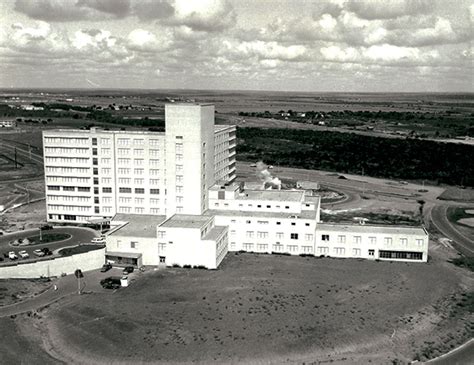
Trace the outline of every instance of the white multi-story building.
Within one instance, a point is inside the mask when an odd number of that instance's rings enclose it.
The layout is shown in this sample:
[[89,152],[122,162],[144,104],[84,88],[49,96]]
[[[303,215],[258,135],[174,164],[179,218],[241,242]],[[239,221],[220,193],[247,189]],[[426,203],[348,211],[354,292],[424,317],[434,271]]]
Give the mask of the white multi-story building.
[[235,126],[214,126],[214,107],[210,105],[172,103],[165,107],[166,132],[132,131],[111,131],[94,128],[90,130],[53,130],[43,132],[48,222],[85,222],[97,219],[111,220],[114,227],[107,237],[106,259],[119,265],[187,265],[217,268],[228,251],[317,255],[388,260],[427,261],[428,235],[424,228],[384,226],[327,224],[320,222],[320,198],[302,190],[244,190],[241,185],[235,184],[235,161],[236,133]]
[[174,213],[199,214],[208,208],[207,190],[216,183],[231,183],[235,178],[235,149],[236,143],[235,126],[214,126],[214,105],[170,104],[166,107],[166,132],[134,131],[112,131],[95,128],[88,130],[51,130],[43,132],[47,216],[48,222],[75,222],[82,223],[96,219],[111,219],[116,213],[131,214],[164,215],[171,217]]

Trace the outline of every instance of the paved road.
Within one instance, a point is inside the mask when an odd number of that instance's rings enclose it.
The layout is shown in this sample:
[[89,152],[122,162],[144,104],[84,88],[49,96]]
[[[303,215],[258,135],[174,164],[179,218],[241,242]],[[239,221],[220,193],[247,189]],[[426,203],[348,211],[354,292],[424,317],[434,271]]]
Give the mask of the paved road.
[[431,220],[436,228],[445,236],[452,240],[454,245],[457,249],[463,253],[468,256],[474,256],[474,238],[470,239],[471,238],[465,236],[458,230],[455,227],[447,218],[447,210],[450,205],[443,205],[439,204],[434,206],[431,210],[430,215]]
[[[30,311],[37,310],[45,306],[55,302],[78,294],[78,283],[75,275],[68,275],[53,280],[49,289],[41,294],[18,303],[0,307],[0,318],[23,313]],[[100,270],[95,270],[84,272],[84,277],[81,281],[82,295],[94,292],[108,293],[112,294],[114,291],[103,289],[100,285],[100,280],[112,276],[118,277],[122,276],[122,269],[118,268],[114,268],[105,273],[101,273]],[[137,273],[128,275],[131,280]],[[54,290],[54,285],[57,285],[57,290]]]
[[[16,239],[39,235],[39,229],[20,231],[2,236],[0,236],[0,257],[3,257],[3,253],[8,253],[9,251],[13,251],[17,252],[21,250],[26,250],[29,254],[31,259],[38,259],[32,252],[37,249],[47,247],[52,251],[64,247],[73,246],[82,243],[89,243],[91,239],[98,236],[99,234],[91,229],[79,227],[59,227],[52,230],[43,231],[43,234],[54,233],[61,233],[70,234],[71,238],[63,241],[27,246],[21,246],[13,247],[8,244]],[[4,259],[0,264],[4,264],[12,262],[8,259]]]
[[470,365],[474,363],[474,339],[471,339],[469,342],[462,346],[452,352],[442,356],[436,359],[426,362],[427,364],[442,365]]

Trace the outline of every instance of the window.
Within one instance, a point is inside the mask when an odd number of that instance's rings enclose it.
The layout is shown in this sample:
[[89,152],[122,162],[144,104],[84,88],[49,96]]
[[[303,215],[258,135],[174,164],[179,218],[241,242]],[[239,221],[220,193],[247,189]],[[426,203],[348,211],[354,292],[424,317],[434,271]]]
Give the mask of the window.
[[264,225],[270,223],[267,221],[257,221],[258,224],[263,224]]
[[346,236],[342,235],[338,235],[337,242],[338,243],[342,243],[343,245],[346,241]]
[[138,166],[142,166],[144,162],[144,159],[134,159],[134,165]]
[[92,150],[93,154],[93,156],[97,156],[98,152],[98,149],[97,148],[93,148]]
[[360,256],[361,254],[361,249],[357,248],[353,248],[352,250],[353,252],[353,256]]
[[297,240],[298,238],[298,233],[291,233],[290,236],[291,239]]
[[100,213],[100,210],[98,206],[97,205],[94,209],[94,210],[96,214]]
[[135,249],[136,247],[137,242],[132,242],[134,241],[130,242],[130,247],[131,249]]
[[251,220],[246,220],[246,224],[251,224]]
[[182,173],[183,171],[183,165],[176,165],[176,173]]
[[150,194],[160,194],[160,189],[150,189]]
[[182,183],[183,181],[183,176],[181,175],[176,175],[176,183]]
[[423,246],[424,242],[424,240],[422,239],[416,239],[416,245],[419,246]]
[[385,237],[384,240],[384,244],[387,245],[392,245],[392,238],[390,237]]
[[400,244],[403,246],[407,246],[408,241],[407,238],[400,238]]
[[135,178],[134,180],[134,184],[137,185],[143,185],[144,181],[144,179],[142,178]]
[[305,234],[305,241],[312,241],[314,236],[312,235],[314,234]]
[[94,194],[99,194],[99,187],[94,187]]
[[98,175],[98,168],[93,167],[95,168],[93,168],[93,173],[94,175]]
[[373,249],[369,249],[368,252],[369,257],[370,256],[374,256],[374,254],[375,250]]
[[179,192],[179,194],[183,193],[183,186],[176,186],[176,191],[177,195]]
[[135,213],[138,214],[143,214],[144,212],[144,208],[142,207],[135,207]]
[[268,234],[269,236],[268,232],[257,232],[257,238],[262,239],[268,238]]
[[345,248],[341,247],[335,247],[334,250],[334,254],[339,255],[344,255],[345,253]]
[[296,245],[287,245],[287,251],[291,253],[297,253],[298,251],[298,246]]
[[94,185],[98,185],[99,183],[99,178],[98,177],[94,177],[93,179],[93,183]]
[[281,225],[281,222],[277,221],[276,224],[277,225]]
[[276,233],[276,237],[278,240],[282,240],[284,236],[284,233],[282,232],[278,232]]
[[249,251],[253,250],[254,245],[252,244],[254,243],[243,243],[243,250]]
[[361,244],[362,240],[362,237],[360,236],[354,236],[354,244]]
[[135,193],[138,194],[143,194],[145,193],[145,189],[143,188],[135,188]]
[[291,222],[291,225],[294,226],[297,224],[295,222]]
[[140,168],[135,168],[134,170],[134,174],[137,175],[143,175],[144,173],[144,169]]
[[98,158],[93,158],[93,165],[98,165]]
[[158,238],[165,238],[166,234],[166,232],[164,231],[158,231]]
[[97,138],[92,138],[92,144],[93,146],[97,146]]
[[303,253],[309,254],[313,253],[313,247],[311,246],[302,246],[302,249]]
[[318,247],[318,250],[319,254],[325,254],[329,253],[329,247]]
[[89,192],[90,190],[90,188],[88,187],[78,187],[78,192]]
[[324,241],[329,241],[329,236],[328,234],[324,234],[321,236],[321,240]]
[[257,244],[257,251],[264,252],[268,251],[268,244]]
[[254,236],[254,232],[252,231],[247,231],[246,233],[246,237],[249,238],[253,238]]
[[369,243],[372,244],[376,244],[376,237],[369,237]]
[[99,204],[100,203],[99,198],[100,197],[94,197],[94,204]]
[[67,186],[63,186],[63,191],[75,191],[75,187]]
[[176,202],[179,203],[183,203],[183,197],[181,196],[176,196]]
[[53,191],[58,191],[60,190],[60,186],[48,186],[48,190]]
[[132,189],[131,188],[123,187],[119,187],[119,193],[131,193],[132,191]]

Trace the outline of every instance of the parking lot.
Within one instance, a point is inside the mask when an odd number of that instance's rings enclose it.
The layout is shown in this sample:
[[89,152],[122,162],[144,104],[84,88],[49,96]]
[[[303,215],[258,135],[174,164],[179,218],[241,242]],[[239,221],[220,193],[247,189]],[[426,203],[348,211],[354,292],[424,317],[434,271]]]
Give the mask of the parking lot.
[[51,234],[63,234],[70,235],[70,237],[64,240],[53,242],[22,246],[12,246],[11,243],[17,240],[39,235],[39,229],[34,229],[16,232],[8,235],[0,236],[0,258],[4,261],[0,261],[0,265],[4,265],[15,262],[3,256],[8,253],[13,250],[18,256],[18,251],[26,251],[29,256],[28,260],[20,258],[16,261],[37,260],[42,258],[33,254],[34,250],[47,248],[53,252],[65,247],[75,246],[84,243],[90,243],[93,238],[99,236],[98,232],[88,228],[76,227],[59,227],[49,230],[42,231],[42,235]]

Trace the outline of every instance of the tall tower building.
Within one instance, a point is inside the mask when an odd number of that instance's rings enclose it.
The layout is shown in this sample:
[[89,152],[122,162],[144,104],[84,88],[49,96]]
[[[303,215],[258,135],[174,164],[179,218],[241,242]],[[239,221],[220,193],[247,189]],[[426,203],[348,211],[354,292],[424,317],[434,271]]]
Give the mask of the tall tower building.
[[166,104],[165,109],[166,130],[165,134],[167,203],[166,215],[171,216],[176,213],[200,215],[208,208],[208,190],[214,183],[215,174],[214,159],[214,106],[203,104],[187,104],[178,103],[174,104]]

